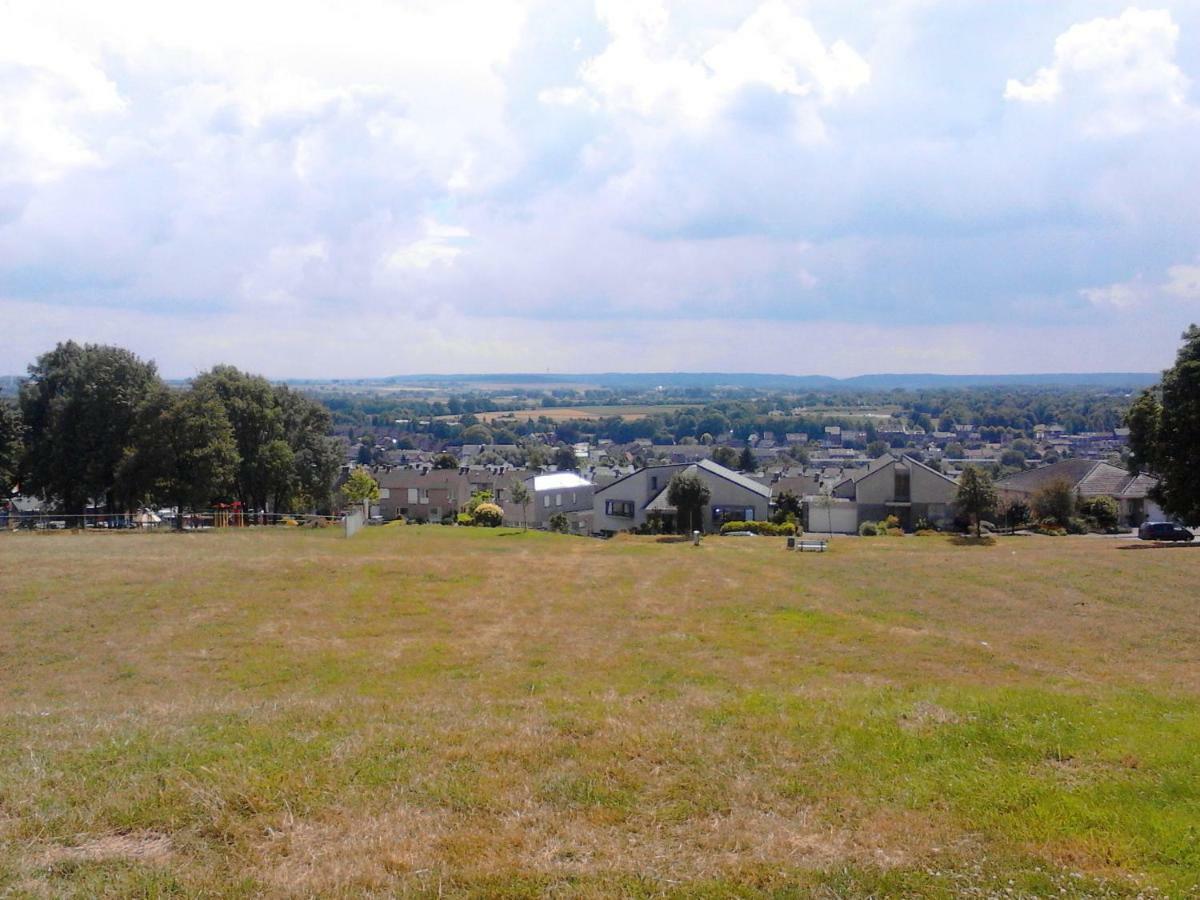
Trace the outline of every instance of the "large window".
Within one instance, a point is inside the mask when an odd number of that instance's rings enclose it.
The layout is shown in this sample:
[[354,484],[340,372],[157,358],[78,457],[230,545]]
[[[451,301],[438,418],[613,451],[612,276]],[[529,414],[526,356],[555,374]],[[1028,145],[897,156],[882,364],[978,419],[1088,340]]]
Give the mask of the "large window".
[[720,525],[732,521],[754,521],[755,511],[753,507],[731,506],[713,506],[712,511],[713,525]]
[[607,500],[605,504],[605,511],[606,515],[614,517],[633,518],[634,514],[634,505],[633,501],[623,500]]

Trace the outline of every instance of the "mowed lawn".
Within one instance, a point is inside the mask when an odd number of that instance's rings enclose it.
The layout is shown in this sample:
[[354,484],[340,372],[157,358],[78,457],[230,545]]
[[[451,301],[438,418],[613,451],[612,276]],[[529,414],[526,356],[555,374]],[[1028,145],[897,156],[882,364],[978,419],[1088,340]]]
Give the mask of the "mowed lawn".
[[350,541],[335,531],[259,530],[181,535],[0,535],[0,896],[305,896],[320,895],[627,896],[1193,896],[1200,891],[1200,549],[1128,550],[1109,538],[1003,538],[991,546],[958,545],[945,538],[836,539],[829,554],[787,554],[780,539],[707,539],[702,546],[429,526],[369,528]]

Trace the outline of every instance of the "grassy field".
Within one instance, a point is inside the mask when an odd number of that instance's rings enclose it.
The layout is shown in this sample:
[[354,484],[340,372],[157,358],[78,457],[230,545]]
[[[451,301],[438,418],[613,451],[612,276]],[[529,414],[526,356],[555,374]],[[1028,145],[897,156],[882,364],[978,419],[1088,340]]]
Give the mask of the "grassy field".
[[960,546],[942,538],[836,539],[829,554],[786,554],[779,539],[708,539],[702,547],[620,538],[608,543],[546,534],[433,527],[383,527],[345,541],[333,531],[253,531],[183,535],[0,535],[0,896],[385,895],[568,896],[1196,896],[1200,884],[1200,550],[1127,551],[1115,540],[1008,538],[989,546]]

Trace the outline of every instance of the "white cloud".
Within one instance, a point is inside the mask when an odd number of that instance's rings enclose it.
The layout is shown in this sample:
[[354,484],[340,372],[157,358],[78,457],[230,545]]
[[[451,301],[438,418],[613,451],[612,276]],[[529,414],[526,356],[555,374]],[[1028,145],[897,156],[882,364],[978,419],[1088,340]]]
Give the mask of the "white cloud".
[[[729,106],[744,89],[757,87],[787,97],[806,99],[816,105],[827,105],[864,87],[870,80],[870,65],[843,40],[827,45],[809,20],[795,13],[784,0],[767,0],[742,21],[738,27],[704,43],[675,31],[664,0],[597,0],[597,13],[611,36],[607,48],[581,65],[580,80],[596,103],[609,110],[632,113],[642,117],[698,125],[706,124]],[[541,98],[548,103],[580,102],[585,96],[578,87],[562,87],[542,92]]]
[[1142,305],[1154,297],[1154,289],[1138,280],[1113,284],[1108,286],[1082,289],[1079,294],[1094,306],[1119,310],[1128,310]]
[[1169,10],[1143,10],[1131,7],[1115,18],[1099,18],[1072,26],[1056,39],[1053,64],[1039,69],[1028,81],[1008,80],[1004,97],[1013,101],[1038,104],[1066,102],[1074,108],[1084,131],[1095,136],[1133,134],[1157,123],[1169,123],[1194,114],[1187,102],[1189,81],[1174,59],[1180,30]]
[[5,75],[0,81],[0,179],[45,182],[76,168],[98,163],[97,151],[84,133],[89,122],[123,111],[125,104],[116,87],[99,66],[95,56],[20,13],[13,5],[0,6],[0,69]]
[[428,269],[437,265],[452,265],[463,251],[463,241],[470,236],[470,231],[462,227],[445,225],[432,221],[426,221],[424,237],[402,245],[388,254],[385,264],[388,269]]
[[1200,301],[1200,264],[1178,264],[1167,267],[1165,278],[1160,281],[1147,281],[1140,275],[1131,280],[1102,287],[1083,289],[1079,294],[1086,300],[1096,306],[1119,310],[1132,310],[1158,304],[1168,308],[1175,308],[1181,303]]
[[1167,273],[1168,277],[1162,289],[1171,297],[1186,300],[1200,300],[1200,264],[1181,264],[1170,267]]

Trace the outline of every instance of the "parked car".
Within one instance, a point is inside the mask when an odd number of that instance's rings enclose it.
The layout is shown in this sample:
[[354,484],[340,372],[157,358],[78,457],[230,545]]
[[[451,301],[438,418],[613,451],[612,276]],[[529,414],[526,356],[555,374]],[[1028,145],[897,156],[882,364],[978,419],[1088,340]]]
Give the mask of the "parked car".
[[1146,522],[1140,526],[1138,534],[1140,539],[1159,541],[1193,541],[1195,536],[1190,530],[1174,523],[1166,522]]

